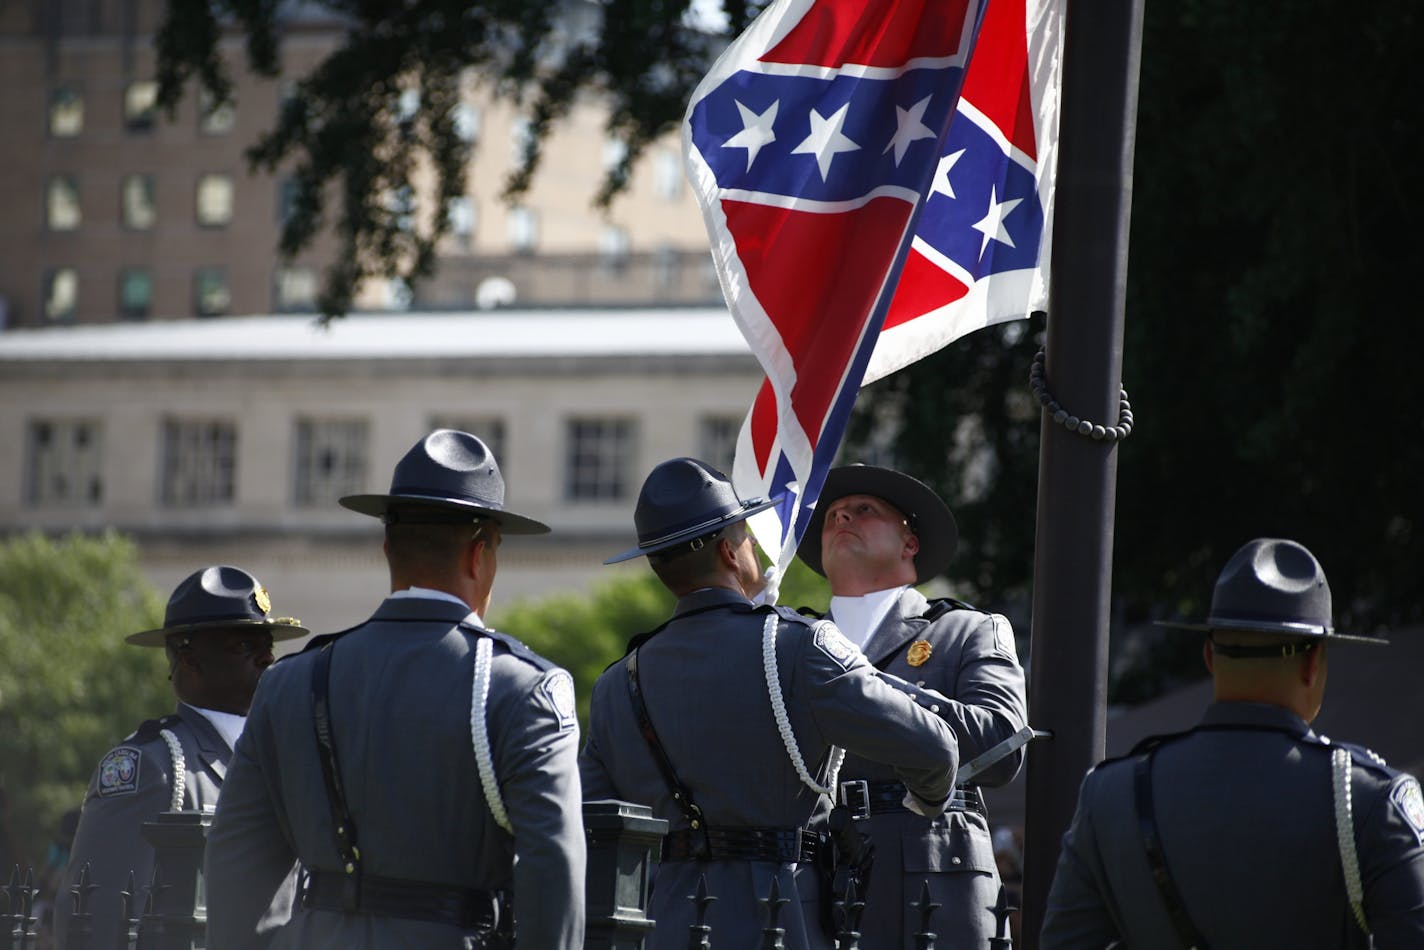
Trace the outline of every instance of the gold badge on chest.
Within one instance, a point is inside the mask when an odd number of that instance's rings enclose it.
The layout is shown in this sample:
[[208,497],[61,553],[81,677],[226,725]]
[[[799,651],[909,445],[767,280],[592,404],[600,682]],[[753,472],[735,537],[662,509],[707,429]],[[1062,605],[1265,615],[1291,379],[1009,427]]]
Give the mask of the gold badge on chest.
[[906,659],[908,664],[913,667],[918,667],[924,664],[930,657],[933,651],[931,644],[925,640],[917,640],[911,644],[907,652]]

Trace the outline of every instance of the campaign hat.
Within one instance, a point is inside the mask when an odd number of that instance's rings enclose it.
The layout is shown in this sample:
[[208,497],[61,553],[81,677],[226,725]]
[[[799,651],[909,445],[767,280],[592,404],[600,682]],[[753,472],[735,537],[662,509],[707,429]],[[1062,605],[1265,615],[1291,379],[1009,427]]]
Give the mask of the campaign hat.
[[1331,590],[1321,564],[1304,545],[1289,539],[1257,538],[1240,547],[1222,569],[1215,584],[1209,613],[1205,620],[1196,622],[1158,621],[1159,626],[1198,632],[1232,631],[1266,637],[1385,644],[1385,638],[1342,633],[1333,628]]
[[604,564],[611,564],[693,543],[775,505],[778,501],[759,498],[744,500],[739,497],[727,476],[703,461],[687,457],[679,457],[661,463],[653,469],[642,486],[634,513],[638,542],[635,547],[606,559]]
[[505,508],[505,485],[497,461],[485,443],[473,434],[451,429],[437,429],[413,446],[395,466],[389,493],[351,495],[340,498],[338,503],[349,509],[382,519],[386,523],[473,523],[487,519],[497,522],[503,534],[540,534],[549,532],[549,526]]
[[822,559],[822,533],[828,508],[837,499],[850,495],[864,494],[883,499],[904,515],[910,529],[918,538],[919,550],[915,558],[917,582],[923,582],[944,573],[957,551],[958,537],[957,524],[949,507],[929,486],[907,474],[889,468],[860,464],[832,468],[828,473],[808,526],[798,549],[798,556],[818,574],[825,575]]
[[214,565],[191,574],[176,587],[167,604],[162,627],[139,632],[126,637],[126,642],[138,646],[163,646],[169,636],[250,628],[270,631],[274,641],[295,639],[311,632],[292,617],[270,617],[271,604],[268,592],[252,574],[234,566]]

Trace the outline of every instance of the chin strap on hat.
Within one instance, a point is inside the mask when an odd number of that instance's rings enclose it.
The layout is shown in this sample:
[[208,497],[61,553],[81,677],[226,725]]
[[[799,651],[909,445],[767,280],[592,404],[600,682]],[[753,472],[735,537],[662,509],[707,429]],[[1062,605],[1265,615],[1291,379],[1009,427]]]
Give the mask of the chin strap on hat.
[[773,611],[766,619],[763,630],[762,650],[763,666],[769,696],[777,728],[790,759],[802,783],[811,790],[829,796],[834,803],[838,775],[845,756],[845,750],[832,745],[829,761],[828,787],[820,786],[810,774],[795,738],[786,708],[780,682],[775,650],[778,619]]
[[1336,747],[1332,752],[1332,777],[1333,783],[1335,827],[1343,874],[1350,905],[1355,919],[1363,932],[1367,935],[1371,933],[1363,909],[1363,888],[1361,879],[1352,818],[1352,792],[1351,779],[1352,757],[1348,750]]

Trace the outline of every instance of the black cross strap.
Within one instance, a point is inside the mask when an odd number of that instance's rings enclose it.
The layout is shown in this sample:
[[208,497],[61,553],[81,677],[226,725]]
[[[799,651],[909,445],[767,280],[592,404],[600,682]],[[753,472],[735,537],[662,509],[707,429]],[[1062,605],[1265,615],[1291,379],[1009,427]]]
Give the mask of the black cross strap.
[[1138,760],[1135,767],[1135,793],[1141,838],[1153,877],[1173,925],[1187,950],[1209,950],[1208,945],[1191,919],[1165,861],[1157,826],[1152,798],[1151,767],[1156,751],[1155,746]]
[[329,680],[331,660],[334,649],[334,641],[318,650],[312,670],[313,721],[325,786],[345,883],[342,896],[343,907],[349,912],[356,912],[361,906],[361,859],[356,837],[356,828],[349,811],[340,777],[340,772],[332,736],[329,702]]
[[657,735],[649,714],[639,681],[637,655],[639,650],[635,649],[627,655],[624,663],[627,674],[629,696],[636,721],[668,788],[694,835],[695,846],[691,855],[695,858],[707,858],[711,851],[706,822],[700,807],[695,803],[691,792],[680,780]]

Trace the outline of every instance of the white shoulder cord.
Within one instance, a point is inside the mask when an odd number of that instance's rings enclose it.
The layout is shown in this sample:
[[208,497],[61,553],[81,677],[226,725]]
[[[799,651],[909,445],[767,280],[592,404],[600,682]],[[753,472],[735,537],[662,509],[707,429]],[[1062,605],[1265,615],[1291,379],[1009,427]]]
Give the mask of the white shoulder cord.
[[1332,771],[1334,798],[1335,827],[1347,894],[1356,920],[1364,933],[1370,933],[1363,909],[1363,892],[1352,819],[1351,754],[1345,749],[1336,747],[1332,753]]
[[472,743],[479,777],[486,800],[496,824],[513,835],[514,830],[507,813],[495,776],[488,735],[485,708],[490,682],[492,650],[492,641],[487,637],[478,637],[476,645],[470,716]]
[[809,773],[794,736],[785,705],[781,687],[775,649],[777,625],[777,615],[773,613],[767,617],[763,630],[762,650],[763,666],[770,700],[777,727],[789,757],[802,783],[815,792],[829,796],[834,804],[836,782],[845,754],[844,750],[835,746],[831,747],[828,778],[829,788],[819,785]]
[[170,811],[183,811],[186,787],[186,762],[180,741],[172,731],[167,729],[162,729],[159,734],[164,740],[169,748],[173,770],[171,804]]

